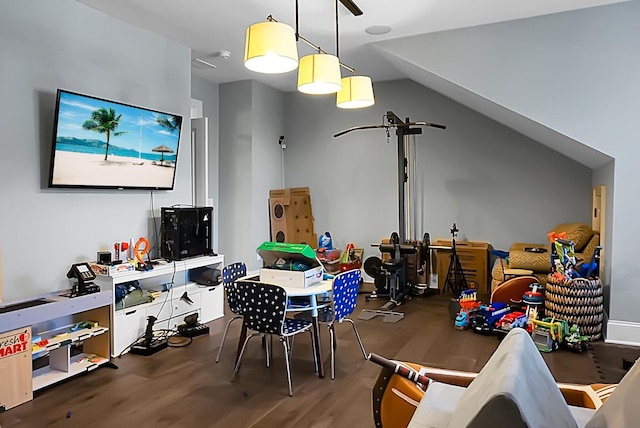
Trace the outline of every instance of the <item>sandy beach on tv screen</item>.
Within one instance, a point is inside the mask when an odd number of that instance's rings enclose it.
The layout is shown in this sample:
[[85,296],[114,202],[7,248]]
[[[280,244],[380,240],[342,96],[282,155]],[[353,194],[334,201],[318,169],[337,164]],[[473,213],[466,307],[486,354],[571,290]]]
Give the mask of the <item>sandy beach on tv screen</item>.
[[[156,187],[167,188],[171,187],[175,168],[171,166],[164,166],[158,165],[159,161],[155,164],[149,160],[109,155],[106,162],[103,154],[92,154],[78,153],[58,150],[55,154],[55,165],[53,179],[53,185],[67,185],[141,187]],[[169,165],[169,161],[164,161],[165,165]]]

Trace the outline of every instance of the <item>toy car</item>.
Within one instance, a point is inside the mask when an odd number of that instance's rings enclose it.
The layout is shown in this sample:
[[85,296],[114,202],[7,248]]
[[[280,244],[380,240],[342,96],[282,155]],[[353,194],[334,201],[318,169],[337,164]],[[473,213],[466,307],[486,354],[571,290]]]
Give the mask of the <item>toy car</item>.
[[516,328],[526,328],[527,318],[525,312],[516,311],[507,314],[502,317],[497,323],[496,328],[507,331]]
[[526,330],[527,326],[528,316],[523,312],[519,310],[514,310],[514,312],[509,313],[505,315],[498,321],[494,330],[497,336],[500,340],[505,337],[510,330],[514,328],[522,328]]
[[589,338],[585,336],[582,336],[579,331],[579,325],[573,324],[569,330],[569,334],[564,339],[563,345],[568,349],[575,352],[584,352],[588,347]]
[[472,321],[471,326],[475,332],[489,334],[487,333],[492,333],[498,321],[505,315],[511,311],[511,308],[504,303],[500,302],[496,302],[488,306],[482,305],[479,310],[476,316]]
[[467,313],[463,311],[460,311],[462,312],[458,313],[454,322],[454,327],[458,330],[463,330],[469,327],[469,318]]

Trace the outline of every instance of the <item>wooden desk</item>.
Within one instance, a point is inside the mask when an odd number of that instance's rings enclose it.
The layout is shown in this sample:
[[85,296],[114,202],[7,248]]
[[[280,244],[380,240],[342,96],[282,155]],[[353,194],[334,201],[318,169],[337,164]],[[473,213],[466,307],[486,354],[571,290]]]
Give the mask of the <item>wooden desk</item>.
[[[317,284],[304,288],[285,286],[281,286],[286,292],[288,297],[309,297],[310,302],[309,306],[298,308],[287,309],[287,312],[293,312],[310,311],[312,316],[313,339],[315,344],[316,359],[318,366],[318,376],[323,379],[325,375],[321,349],[320,333],[318,315],[318,309],[325,306],[327,304],[318,304],[317,295],[327,293],[332,290],[332,280],[324,280]],[[239,340],[235,361],[237,362],[244,342],[247,334],[247,328],[243,321],[243,324]],[[246,277],[241,278],[237,281],[248,281],[259,282],[259,277],[255,275],[250,275]]]

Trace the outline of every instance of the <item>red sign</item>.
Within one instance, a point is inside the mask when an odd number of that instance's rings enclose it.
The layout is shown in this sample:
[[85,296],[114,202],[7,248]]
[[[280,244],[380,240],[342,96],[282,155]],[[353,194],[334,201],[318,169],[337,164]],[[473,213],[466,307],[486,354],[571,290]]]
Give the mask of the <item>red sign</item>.
[[31,337],[29,330],[25,329],[26,330],[16,330],[2,336],[0,336],[0,359],[22,353],[28,351],[28,347]]

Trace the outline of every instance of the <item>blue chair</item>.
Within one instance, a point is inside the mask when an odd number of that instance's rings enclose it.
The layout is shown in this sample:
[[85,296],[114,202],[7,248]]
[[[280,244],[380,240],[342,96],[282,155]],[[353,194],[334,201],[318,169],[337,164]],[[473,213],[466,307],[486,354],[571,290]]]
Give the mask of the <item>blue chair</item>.
[[320,310],[319,315],[320,322],[328,323],[330,333],[331,347],[331,378],[335,380],[335,351],[337,343],[335,333],[335,323],[349,322],[352,326],[364,358],[367,361],[367,355],[357,328],[353,320],[348,318],[355,310],[357,298],[361,280],[361,274],[360,270],[352,270],[337,274],[333,280],[332,295],[333,295],[331,305]]
[[227,323],[223,335],[216,361],[218,364],[222,351],[228,332],[230,326],[233,321],[239,319],[243,319],[242,307],[235,282],[236,280],[245,276],[247,271],[246,266],[243,262],[237,262],[224,267],[222,273],[223,285],[226,297],[228,307],[234,315]]
[[249,341],[253,337],[260,334],[278,335],[283,345],[284,350],[289,392],[289,396],[292,396],[292,387],[290,363],[291,351],[289,339],[298,334],[309,331],[313,335],[311,322],[307,320],[290,319],[286,317],[287,301],[286,291],[278,285],[245,281],[237,281],[235,284],[239,292],[245,326],[254,332],[246,337],[237,360],[232,378],[232,382],[238,373],[244,352]]

